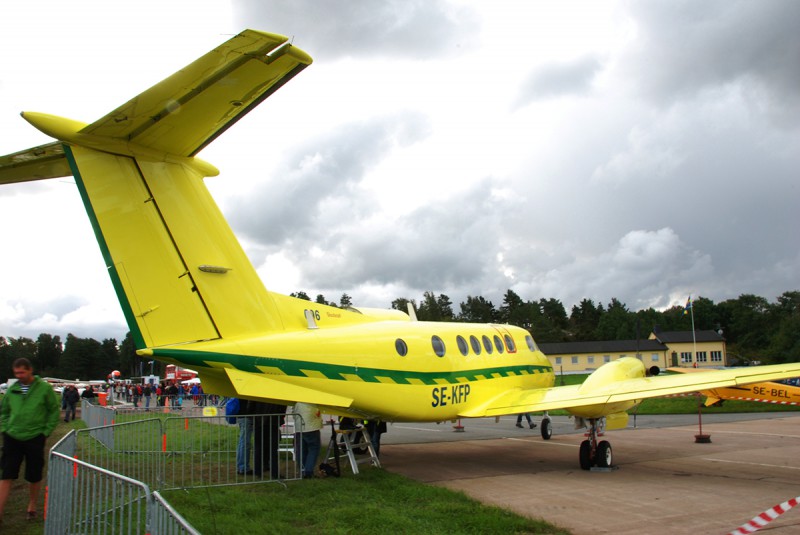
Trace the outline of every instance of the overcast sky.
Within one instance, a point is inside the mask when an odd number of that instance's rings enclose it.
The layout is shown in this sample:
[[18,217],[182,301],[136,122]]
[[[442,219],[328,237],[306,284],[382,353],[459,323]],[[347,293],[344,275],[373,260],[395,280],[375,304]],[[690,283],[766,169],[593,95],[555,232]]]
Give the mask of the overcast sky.
[[[385,1],[44,1],[31,0],[3,5],[0,18],[0,155],[49,141],[18,116],[21,110],[40,111],[91,122],[247,27],[286,34],[316,62],[199,154],[221,169],[221,175],[206,181],[267,286],[280,293],[303,291],[335,301],[346,291],[357,305],[388,308],[397,296],[419,300],[425,290],[447,294],[457,307],[469,295],[481,295],[499,305],[509,287],[524,299],[559,298],[568,309],[584,297],[607,304],[614,296],[634,310],[682,304],[690,293],[719,301],[750,292],[773,300],[784,291],[800,289],[800,30],[800,1],[509,2],[409,0]],[[121,339],[127,328],[72,178],[0,187],[0,335],[37,337],[38,333]]]

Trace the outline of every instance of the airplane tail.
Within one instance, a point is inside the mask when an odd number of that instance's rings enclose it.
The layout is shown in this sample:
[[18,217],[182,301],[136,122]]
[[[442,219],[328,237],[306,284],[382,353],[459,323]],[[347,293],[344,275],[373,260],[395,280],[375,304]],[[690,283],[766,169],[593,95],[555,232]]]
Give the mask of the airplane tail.
[[196,153],[312,62],[310,57],[280,35],[246,30],[94,123],[88,125],[44,114],[23,112],[23,118],[59,141],[0,158],[0,184],[74,175],[137,348],[155,347],[283,330],[280,306],[267,291],[201,179],[218,174],[217,169],[195,157]]

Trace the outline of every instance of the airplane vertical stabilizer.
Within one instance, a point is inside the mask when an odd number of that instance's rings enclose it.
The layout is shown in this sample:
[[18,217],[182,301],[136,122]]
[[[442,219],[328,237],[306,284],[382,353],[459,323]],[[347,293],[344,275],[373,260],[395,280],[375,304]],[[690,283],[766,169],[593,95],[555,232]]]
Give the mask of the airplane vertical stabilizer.
[[217,174],[216,168],[196,158],[195,154],[312,62],[311,58],[282,35],[246,30],[90,125],[45,114],[26,112],[22,116],[43,132],[63,142],[63,152],[53,143],[0,158],[0,184],[50,178],[67,173],[66,160],[79,188],[114,285],[138,348],[154,347],[279,331],[284,328],[279,307],[265,288],[208,191],[202,178]]

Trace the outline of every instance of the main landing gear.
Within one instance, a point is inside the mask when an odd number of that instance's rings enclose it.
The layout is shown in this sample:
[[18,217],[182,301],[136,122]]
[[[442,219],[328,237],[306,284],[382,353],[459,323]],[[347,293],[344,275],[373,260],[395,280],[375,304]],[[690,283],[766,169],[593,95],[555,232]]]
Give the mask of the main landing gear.
[[547,412],[544,413],[540,428],[541,435],[544,440],[549,440],[552,436],[553,431],[552,430],[552,423],[550,418]]
[[588,439],[583,441],[580,445],[579,456],[580,465],[583,470],[589,470],[594,466],[601,468],[608,468],[612,466],[612,449],[610,444],[607,440],[598,441],[598,436],[602,436],[601,419],[589,418],[587,421],[589,425]]

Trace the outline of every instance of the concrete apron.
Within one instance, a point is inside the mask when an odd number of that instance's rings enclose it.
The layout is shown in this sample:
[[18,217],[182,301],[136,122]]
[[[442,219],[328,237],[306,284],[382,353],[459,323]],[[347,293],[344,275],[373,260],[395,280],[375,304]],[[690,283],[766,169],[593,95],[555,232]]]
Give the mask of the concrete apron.
[[[622,534],[728,533],[758,514],[800,494],[800,416],[725,423],[703,424],[703,432],[711,436],[711,444],[695,444],[696,425],[655,429],[629,429],[609,432],[605,438],[611,442],[617,471],[605,472],[582,471],[578,465],[578,449],[582,435],[556,435],[548,442],[534,435],[511,438],[430,443],[385,445],[380,454],[384,468],[420,481],[462,491],[482,502],[495,505],[569,529],[575,534],[605,533]],[[764,531],[773,534],[800,532],[800,510],[799,506],[770,522]]]

